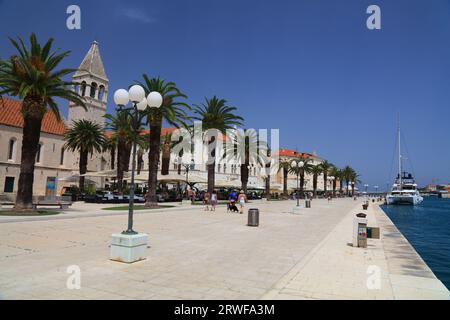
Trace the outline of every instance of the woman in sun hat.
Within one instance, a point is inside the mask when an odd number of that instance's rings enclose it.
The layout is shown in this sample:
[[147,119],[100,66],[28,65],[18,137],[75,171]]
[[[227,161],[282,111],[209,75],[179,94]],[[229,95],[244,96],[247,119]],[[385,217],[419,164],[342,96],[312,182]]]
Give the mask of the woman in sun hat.
[[239,196],[238,195],[238,199],[240,206],[240,214],[243,214],[244,212],[245,205],[247,201],[247,197],[244,192],[245,191],[241,190]]

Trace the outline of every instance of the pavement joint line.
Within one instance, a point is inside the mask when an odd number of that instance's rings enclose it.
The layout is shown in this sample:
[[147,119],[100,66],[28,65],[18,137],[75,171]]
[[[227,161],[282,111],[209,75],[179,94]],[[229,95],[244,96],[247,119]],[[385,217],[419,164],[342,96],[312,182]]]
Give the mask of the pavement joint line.
[[[272,299],[284,289],[288,283],[292,281],[294,278],[307,264],[317,253],[325,244],[333,234],[334,231],[339,228],[341,222],[347,218],[346,214],[336,225],[328,235],[318,244],[302,259],[288,271],[285,275],[281,277],[279,281],[263,295],[260,299],[263,300],[268,300]],[[360,204],[356,205],[350,212],[354,212]]]

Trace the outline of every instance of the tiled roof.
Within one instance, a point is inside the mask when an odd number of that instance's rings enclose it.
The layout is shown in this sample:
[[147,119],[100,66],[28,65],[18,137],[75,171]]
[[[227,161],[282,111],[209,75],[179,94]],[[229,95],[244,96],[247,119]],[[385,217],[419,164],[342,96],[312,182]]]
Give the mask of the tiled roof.
[[[0,124],[8,126],[23,128],[24,125],[23,118],[21,111],[22,106],[22,102],[20,101],[4,97],[0,99]],[[63,121],[58,121],[54,113],[49,110],[44,116],[41,127],[41,132],[57,135],[63,135],[66,129]]]
[[309,153],[294,151],[296,150],[283,149],[279,149],[279,156],[291,157],[306,158],[317,158],[317,156],[313,154]]

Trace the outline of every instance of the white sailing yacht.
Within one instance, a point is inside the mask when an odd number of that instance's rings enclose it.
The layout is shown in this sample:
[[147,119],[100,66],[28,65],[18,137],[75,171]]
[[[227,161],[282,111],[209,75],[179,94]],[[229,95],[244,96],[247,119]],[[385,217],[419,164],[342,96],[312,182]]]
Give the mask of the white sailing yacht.
[[411,205],[416,205],[420,204],[424,200],[417,189],[417,185],[414,178],[411,173],[402,170],[401,138],[400,127],[399,125],[398,132],[398,157],[399,171],[394,183],[390,194],[386,198],[386,203],[389,205],[398,205],[402,204]]

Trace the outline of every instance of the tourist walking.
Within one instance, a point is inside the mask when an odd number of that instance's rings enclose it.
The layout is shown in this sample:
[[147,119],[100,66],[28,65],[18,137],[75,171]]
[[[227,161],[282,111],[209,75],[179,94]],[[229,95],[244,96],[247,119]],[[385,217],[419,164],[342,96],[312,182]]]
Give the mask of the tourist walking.
[[215,192],[214,190],[211,196],[211,210],[215,212],[215,210],[217,205],[218,199],[216,190]]
[[207,192],[205,192],[203,200],[203,204],[205,205],[205,211],[209,211],[209,204],[210,198],[210,194],[207,190]]
[[241,190],[239,195],[238,197],[238,201],[240,205],[240,214],[242,214],[244,213],[245,205],[247,201],[247,197],[244,192],[245,191]]

